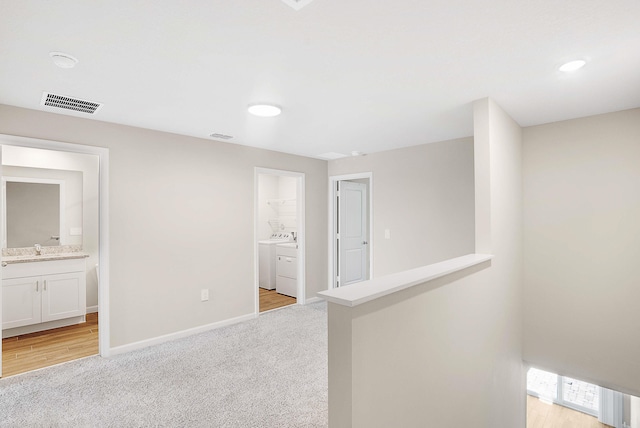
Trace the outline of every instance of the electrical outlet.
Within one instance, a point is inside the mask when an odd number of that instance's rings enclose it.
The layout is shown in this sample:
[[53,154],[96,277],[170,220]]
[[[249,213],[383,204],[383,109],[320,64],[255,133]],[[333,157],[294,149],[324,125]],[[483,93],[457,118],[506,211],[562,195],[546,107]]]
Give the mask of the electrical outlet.
[[201,292],[201,301],[208,301],[209,299],[209,290],[207,289],[202,289]]
[[391,229],[385,229],[385,239],[391,239],[390,230]]

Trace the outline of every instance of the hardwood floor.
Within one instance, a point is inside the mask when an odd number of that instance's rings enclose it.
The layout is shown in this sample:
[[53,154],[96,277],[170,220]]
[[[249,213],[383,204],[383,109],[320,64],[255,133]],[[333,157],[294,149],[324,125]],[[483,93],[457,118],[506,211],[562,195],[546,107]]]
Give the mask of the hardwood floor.
[[98,354],[98,313],[91,313],[86,316],[87,322],[80,324],[8,338],[2,340],[2,361],[3,377],[10,376],[80,358]]
[[527,428],[610,428],[609,426],[599,422],[597,418],[565,407],[554,404],[548,404],[539,400],[540,399],[527,395]]
[[266,290],[262,288],[259,288],[259,308],[260,312],[262,312],[293,304],[297,302],[296,298],[291,297],[277,293],[276,290]]

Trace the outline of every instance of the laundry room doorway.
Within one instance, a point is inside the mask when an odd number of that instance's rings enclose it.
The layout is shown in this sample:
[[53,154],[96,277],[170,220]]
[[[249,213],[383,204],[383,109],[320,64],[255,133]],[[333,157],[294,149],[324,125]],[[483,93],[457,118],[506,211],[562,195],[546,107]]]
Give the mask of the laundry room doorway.
[[304,173],[256,167],[254,185],[255,192],[254,211],[254,252],[255,314],[298,303],[305,304],[305,269],[304,196]]

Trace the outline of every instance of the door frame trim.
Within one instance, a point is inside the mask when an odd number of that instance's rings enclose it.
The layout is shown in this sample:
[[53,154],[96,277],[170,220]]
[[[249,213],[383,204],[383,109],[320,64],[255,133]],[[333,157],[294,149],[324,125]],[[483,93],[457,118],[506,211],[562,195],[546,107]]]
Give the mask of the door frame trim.
[[306,256],[305,247],[306,243],[305,222],[305,173],[261,167],[254,167],[254,224],[253,243],[254,249],[253,253],[254,261],[254,311],[256,316],[260,315],[259,304],[259,263],[258,254],[259,204],[258,191],[259,175],[264,175],[283,176],[296,178],[296,213],[298,253],[298,258],[297,275],[298,279],[297,286],[297,304],[306,305]]
[[368,226],[369,230],[368,237],[369,246],[368,250],[369,256],[369,279],[374,278],[373,261],[373,247],[374,243],[373,232],[373,220],[374,216],[373,205],[373,172],[363,172],[343,175],[329,176],[329,186],[328,217],[329,221],[328,230],[328,290],[336,288],[336,283],[334,274],[336,267],[335,236],[337,217],[335,210],[336,183],[340,181],[345,181],[359,179],[369,179],[368,196]]
[[[99,198],[98,222],[99,234],[98,258],[99,262],[98,309],[100,322],[99,335],[99,355],[103,357],[109,357],[111,353],[110,346],[110,318],[109,295],[109,162],[109,149],[102,147],[26,137],[17,136],[6,134],[0,134],[0,145],[15,146],[81,154],[97,155],[99,160],[98,170]],[[3,273],[0,269],[0,282]],[[2,297],[0,292],[0,311]],[[4,237],[0,236],[0,243]]]

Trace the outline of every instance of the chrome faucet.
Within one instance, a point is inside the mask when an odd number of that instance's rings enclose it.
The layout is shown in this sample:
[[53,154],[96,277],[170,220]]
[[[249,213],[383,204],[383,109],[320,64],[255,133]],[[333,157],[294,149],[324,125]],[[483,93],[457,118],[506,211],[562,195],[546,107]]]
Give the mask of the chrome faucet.
[[35,244],[34,247],[35,247],[36,255],[41,255],[41,252],[42,248],[40,244]]

